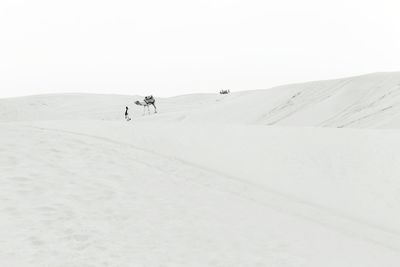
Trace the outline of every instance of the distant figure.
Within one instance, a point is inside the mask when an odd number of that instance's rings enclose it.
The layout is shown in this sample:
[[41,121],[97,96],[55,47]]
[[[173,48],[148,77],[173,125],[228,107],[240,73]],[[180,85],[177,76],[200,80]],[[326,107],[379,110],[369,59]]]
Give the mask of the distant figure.
[[220,94],[229,94],[230,92],[229,88],[228,90],[220,90]]
[[125,115],[125,119],[128,121],[129,121],[132,119],[129,117],[128,110],[130,108],[126,107]]
[[155,98],[151,95],[145,97],[144,101],[135,101],[135,104],[138,105],[143,106],[143,115],[145,114],[145,110],[147,106],[148,112],[150,115],[150,110],[149,106],[152,105],[154,107],[155,111],[155,113],[157,113],[157,109],[155,103]]

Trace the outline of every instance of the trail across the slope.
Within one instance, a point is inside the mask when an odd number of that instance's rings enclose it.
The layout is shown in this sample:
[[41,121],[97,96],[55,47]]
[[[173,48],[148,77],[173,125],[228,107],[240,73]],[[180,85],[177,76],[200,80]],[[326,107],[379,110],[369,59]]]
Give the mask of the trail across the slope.
[[310,223],[312,215],[293,214],[293,210],[302,206],[263,189],[258,191],[252,186],[203,168],[104,137],[58,130],[8,125],[1,125],[0,174],[0,208],[2,220],[0,220],[0,265],[5,266],[168,266],[323,266],[376,266],[381,263],[395,267],[400,258],[399,253],[382,246],[346,235],[341,235],[324,225]]
[[125,142],[120,142],[109,137],[67,130],[34,126],[27,126],[39,130],[85,137],[116,145],[122,150],[127,149],[133,150],[131,156],[135,161],[148,167],[169,175],[179,178],[183,181],[231,194],[237,197],[245,199],[287,215],[293,216],[331,229],[340,234],[385,247],[400,253],[400,233],[392,229],[388,229],[348,215],[295,197],[277,192],[262,185],[252,183],[247,180],[237,177],[191,162],[142,147]]
[[[269,227],[275,228],[279,223],[272,220],[266,225],[250,227],[259,208],[231,196],[199,187],[136,161],[137,151],[125,151],[115,144],[91,137],[58,132],[40,131],[17,127],[4,127],[0,133],[5,149],[0,151],[0,171],[1,209],[0,231],[2,238],[0,242],[0,266],[7,266],[171,266],[253,266],[260,264],[279,266],[300,266],[303,260],[299,255],[290,255],[288,249],[279,251],[282,244],[289,242],[283,238],[278,240],[269,234],[275,230],[261,231]],[[239,214],[247,219],[239,219]],[[273,239],[276,243],[268,241]],[[261,220],[266,218],[256,217]]]

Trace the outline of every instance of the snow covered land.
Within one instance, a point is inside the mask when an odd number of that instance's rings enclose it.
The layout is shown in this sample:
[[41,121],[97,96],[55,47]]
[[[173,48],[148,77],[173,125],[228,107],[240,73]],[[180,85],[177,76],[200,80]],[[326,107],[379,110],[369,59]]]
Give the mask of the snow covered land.
[[[134,104],[134,100],[142,100],[143,96],[73,94],[57,95],[41,95],[0,100],[0,266],[14,267],[25,266],[77,267],[92,266],[218,266],[337,267],[400,266],[400,87],[400,73],[377,73],[364,76],[283,86],[266,90],[235,92],[226,95],[214,94],[185,95],[168,98],[155,98],[159,114],[143,114],[143,108]],[[124,119],[125,105],[129,107],[131,122]]]

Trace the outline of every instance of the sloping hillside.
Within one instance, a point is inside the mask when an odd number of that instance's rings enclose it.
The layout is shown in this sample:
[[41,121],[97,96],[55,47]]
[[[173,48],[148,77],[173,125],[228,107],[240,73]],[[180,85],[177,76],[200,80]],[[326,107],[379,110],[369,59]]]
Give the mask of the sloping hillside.
[[400,124],[400,73],[377,73],[375,74],[337,80],[313,82],[283,86],[270,89],[236,93],[221,99],[215,104],[184,115],[185,120],[198,122],[203,121],[225,123],[240,123],[269,125],[302,126],[343,127],[366,128],[376,128],[380,127],[397,128]]
[[363,128],[400,128],[400,72],[394,73],[379,73],[342,79],[295,84],[263,90],[237,92],[228,95],[210,94],[200,94],[186,95],[168,98],[157,98],[157,105],[159,109],[157,116],[144,116],[142,107],[134,105],[134,100],[141,100],[143,96],[101,95],[81,95],[77,94],[57,95],[44,95],[0,100],[0,121],[64,119],[70,120],[85,119],[108,120],[121,120],[126,106],[130,108],[131,117],[141,120],[154,120],[182,122],[258,124],[265,125]]
[[[157,99],[158,114],[142,115],[143,108],[133,104],[140,96],[74,94],[33,96],[0,100],[0,251],[0,266],[50,266],[59,267],[82,266],[169,266],[266,266],[287,267],[352,266],[367,267],[384,266],[397,267],[400,260],[400,179],[400,140],[396,128],[400,127],[399,105],[400,73],[378,73],[354,78],[290,85],[264,90],[238,92],[227,95],[211,94],[196,94]],[[125,106],[129,106],[131,121],[124,121]],[[373,128],[395,128],[391,131]],[[347,129],[351,127],[373,129]]]
[[[38,95],[5,99],[0,99],[0,121],[21,121],[44,120],[120,120],[124,119],[125,106],[129,107],[130,117],[146,119],[148,118],[143,116],[143,107],[133,104],[137,100],[142,100],[144,96],[128,95],[75,94],[51,94],[47,95]],[[187,113],[195,109],[202,109],[211,106],[220,98],[219,95],[209,94],[195,94],[168,98],[157,98],[157,106],[159,107],[161,115],[172,114],[176,112]],[[151,106],[152,112],[154,111]]]

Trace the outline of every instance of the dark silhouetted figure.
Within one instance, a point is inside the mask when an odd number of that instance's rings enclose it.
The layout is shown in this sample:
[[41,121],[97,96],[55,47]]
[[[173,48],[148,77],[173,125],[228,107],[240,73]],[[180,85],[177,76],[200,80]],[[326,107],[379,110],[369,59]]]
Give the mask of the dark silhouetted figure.
[[130,108],[126,107],[125,115],[125,119],[128,121],[129,121],[132,119],[129,117],[128,110]]

